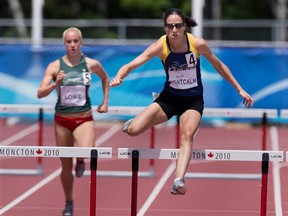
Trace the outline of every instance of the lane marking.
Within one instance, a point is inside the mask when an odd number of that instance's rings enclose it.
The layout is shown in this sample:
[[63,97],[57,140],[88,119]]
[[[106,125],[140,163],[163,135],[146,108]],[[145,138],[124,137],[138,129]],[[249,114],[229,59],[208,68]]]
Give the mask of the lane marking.
[[37,184],[25,192],[21,195],[19,196],[7,205],[0,209],[0,215],[4,214],[4,213],[12,208],[16,205],[20,203],[20,202],[24,200],[38,190],[47,184],[58,176],[59,176],[61,172],[61,168],[59,168],[47,177],[42,180]]
[[98,147],[104,143],[104,142],[110,138],[121,128],[122,128],[122,125],[116,124],[114,124],[114,125],[97,139],[96,138],[95,144],[96,148],[98,145]]
[[2,146],[6,146],[32,133],[35,131],[37,131],[39,127],[38,123],[34,123],[34,124],[19,132],[10,137],[5,140],[1,141],[0,144]]
[[137,214],[137,216],[141,216],[145,215],[146,212],[150,206],[156,198],[159,193],[162,189],[163,187],[166,183],[169,178],[174,171],[176,167],[176,163],[174,160],[168,167],[158,182],[149,196],[146,201]]

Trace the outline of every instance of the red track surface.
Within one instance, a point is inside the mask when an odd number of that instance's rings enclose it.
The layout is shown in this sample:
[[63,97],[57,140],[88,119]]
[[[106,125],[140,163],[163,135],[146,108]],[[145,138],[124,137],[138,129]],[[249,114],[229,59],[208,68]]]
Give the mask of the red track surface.
[[[249,216],[260,215],[261,180],[197,179],[186,178],[186,184],[188,189],[186,196],[174,196],[169,193],[174,177],[174,171],[163,184],[158,183],[161,179],[173,162],[169,160],[155,160],[155,170],[156,176],[151,178],[138,178],[138,212],[147,207],[142,215],[153,216],[216,216]],[[0,209],[9,208],[1,215],[8,216],[29,216],[40,215],[45,216],[60,215],[64,206],[64,197],[59,177],[60,163],[58,158],[43,158],[44,176],[0,175]],[[202,126],[195,140],[194,149],[240,149],[261,150],[262,138],[261,128],[211,128]],[[96,216],[126,216],[131,214],[131,177],[97,177]],[[149,132],[137,137],[130,137],[120,131],[121,124],[115,123],[110,125],[98,123],[96,129],[97,136],[101,147],[112,147],[116,157],[117,147],[149,147],[150,139]],[[202,172],[207,173],[211,172],[230,173],[261,173],[261,162],[221,162],[191,161],[188,172]],[[87,175],[79,179],[75,178],[74,190],[75,216],[88,216],[90,201],[90,179]],[[173,127],[156,127],[156,133],[155,148],[175,148],[175,131]],[[37,158],[0,158],[0,169],[6,168],[13,169],[30,169],[37,168]],[[114,157],[110,159],[98,159],[98,171],[131,171],[131,161],[118,159]],[[280,175],[281,183],[283,215],[288,215],[287,198],[287,169],[285,163],[281,163]],[[275,215],[273,179],[273,166],[270,162],[268,186],[267,215]],[[29,126],[25,125],[14,126],[3,132],[8,127],[1,125],[0,143],[15,135]],[[37,130],[10,144],[12,145],[37,145]],[[46,124],[44,128],[44,146],[54,146],[53,125]],[[279,150],[285,150],[285,143],[288,137],[287,129],[278,127],[279,143]],[[150,167],[149,160],[140,160],[140,171],[148,171]],[[118,124],[119,130],[111,136],[106,135],[106,139],[102,140],[106,132]],[[148,198],[155,189],[156,185],[162,185],[153,199]],[[49,179],[54,172],[54,176],[40,187],[35,189],[36,185],[45,180]],[[268,150],[271,150],[270,134],[268,132]],[[34,191],[27,195],[27,192],[34,187]],[[89,160],[85,168],[89,169]],[[149,206],[147,200],[151,201]]]

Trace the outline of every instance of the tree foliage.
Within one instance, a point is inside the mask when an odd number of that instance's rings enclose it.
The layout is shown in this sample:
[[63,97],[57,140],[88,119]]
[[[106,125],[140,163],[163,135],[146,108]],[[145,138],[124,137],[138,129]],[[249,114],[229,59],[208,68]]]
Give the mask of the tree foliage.
[[254,1],[248,0],[240,0],[242,1],[236,0],[232,0],[234,1],[228,0],[221,0],[222,14],[222,19],[268,19],[272,18],[272,14],[270,2],[266,0],[252,0]]
[[[176,7],[182,9],[186,15],[190,16],[191,6],[191,0],[72,0],[45,0],[44,9],[44,18],[51,19],[81,19],[110,18],[149,18],[153,19],[161,18],[163,12],[172,7]],[[222,19],[268,19],[273,18],[272,13],[271,0],[221,0],[222,15]],[[13,16],[9,8],[8,0],[2,0],[0,3],[0,18],[12,18]],[[31,18],[31,8],[32,0],[29,1],[25,0],[17,0],[20,2],[26,18]],[[211,10],[212,0],[205,0],[205,10],[207,11]],[[208,19],[210,18],[209,13],[205,13]]]

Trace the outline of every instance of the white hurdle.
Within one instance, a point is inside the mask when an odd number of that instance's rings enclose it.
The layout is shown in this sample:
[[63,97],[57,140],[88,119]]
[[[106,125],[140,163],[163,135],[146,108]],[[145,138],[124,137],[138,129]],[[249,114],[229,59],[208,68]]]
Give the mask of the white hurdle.
[[98,147],[67,147],[47,146],[0,146],[0,157],[43,157],[52,158],[50,157],[59,158],[71,158],[75,157],[80,158],[90,158],[92,149],[93,150],[97,150],[98,152],[98,158],[112,158],[112,148]]
[[[22,113],[29,114],[38,114],[38,122],[29,127],[23,131],[21,133],[21,137],[25,136],[30,133],[37,130],[38,132],[38,146],[42,146],[43,132],[43,108],[37,107],[33,107],[26,105],[21,106],[17,105],[4,105],[0,106],[0,113],[15,113],[24,114]],[[41,175],[45,172],[43,172],[42,158],[38,156],[37,161],[37,168],[35,169],[0,169],[0,175]],[[0,146],[7,145],[11,143],[11,139],[8,139],[2,142],[1,142]]]
[[[267,208],[267,198],[268,176],[268,171],[269,167],[268,165],[270,161],[276,161],[280,162],[284,161],[284,151],[261,151],[229,150],[201,150],[199,151],[194,151],[196,156],[198,154],[206,156],[202,157],[195,157],[190,159],[203,160],[226,161],[249,161],[253,162],[258,161],[262,161],[262,172],[261,193],[261,197],[260,216],[266,216]],[[132,159],[132,181],[131,204],[131,216],[137,216],[137,195],[138,175],[137,175],[139,168],[139,159],[152,159],[150,158],[159,159],[177,159],[179,150],[177,149],[140,149],[122,148],[118,148],[118,159]]]
[[[26,104],[0,104],[0,113],[6,113],[29,114],[39,114],[39,125],[37,129],[39,130],[38,136],[38,146],[42,146],[42,138],[43,134],[42,130],[43,120],[43,113],[48,114],[54,114],[55,110],[54,106],[48,105],[40,105],[42,104],[37,105],[33,104],[34,105]],[[43,174],[42,160],[40,156],[38,159],[38,169],[0,169],[0,175],[39,175]],[[101,114],[101,116],[110,115],[130,115],[134,116],[144,109],[144,107],[123,107],[115,106],[109,108],[109,112],[106,114]],[[98,171],[97,174],[98,176],[109,177],[130,177],[132,172],[126,171],[108,171],[102,170],[104,171]],[[139,172],[139,176],[143,177],[152,178],[155,176],[154,161],[155,160],[151,159],[149,165],[149,170],[145,171]],[[155,127],[151,128],[150,145],[151,148],[154,148],[154,128]],[[91,174],[85,170],[84,176],[88,176]],[[97,109],[97,106],[93,106],[92,109],[95,110]]]
[[280,110],[280,118],[287,119],[288,119],[288,109],[284,109]]
[[[41,146],[0,146],[0,157],[65,157],[90,158],[90,169],[91,173],[90,177],[91,181],[90,192],[90,216],[96,216],[96,193],[97,171],[97,158],[112,158],[112,148],[67,147]],[[235,150],[211,150],[206,150],[193,151],[196,153],[191,158],[191,160],[235,161],[248,161],[253,162],[258,161],[262,161],[262,173],[261,196],[261,205],[260,216],[266,216],[268,170],[269,168],[268,163],[271,161],[284,162],[284,151],[257,151]],[[153,149],[149,148],[145,149],[118,148],[118,159],[132,159],[132,181],[131,204],[131,216],[137,216],[137,200],[139,159],[163,159],[174,160],[178,158],[179,149]],[[288,152],[286,152],[286,156],[288,156]]]
[[[237,161],[256,162],[262,161],[262,157],[264,153],[269,154],[269,161],[274,162],[272,161],[283,162],[284,160],[284,151],[277,151],[245,150],[222,150],[208,149],[206,150],[194,150],[194,154],[192,155],[191,160],[197,160],[220,161]],[[139,159],[155,159],[170,160],[174,160],[178,159],[179,149],[165,149],[157,148],[153,149],[147,148],[139,148],[135,149],[131,148],[118,148],[118,159],[131,159],[133,150],[137,150],[139,153]]]
[[[239,108],[235,109],[221,108],[205,108],[203,114],[203,118],[217,117],[222,118],[239,118],[243,119],[247,118],[260,119],[262,120],[262,151],[266,150],[266,145],[267,123],[267,119],[272,118],[278,118],[278,109],[251,109]],[[254,180],[261,179],[261,174],[241,173],[228,173],[230,174],[222,173],[207,173],[187,172],[186,175],[187,178],[196,178],[219,179],[249,179]],[[180,144],[179,143],[179,126],[177,123],[176,130],[176,148],[179,148]]]
[[45,157],[56,158],[54,157],[61,158],[75,158],[73,157],[82,158],[90,158],[90,173],[91,171],[90,180],[90,216],[96,216],[96,192],[97,186],[96,188],[97,180],[97,158],[112,158],[112,148],[103,148],[75,147],[69,147],[39,146],[0,146],[0,156],[9,157]]
[[[278,111],[275,109],[251,109],[239,108],[235,109],[223,108],[204,108],[203,118],[207,117],[210,118],[216,117],[223,118],[256,118],[263,119],[263,127],[262,146],[262,150],[266,150],[266,118],[278,118]],[[50,105],[33,105],[21,104],[23,105],[15,104],[0,104],[0,112],[31,113],[36,113],[40,111],[38,110],[43,110],[44,113],[54,113],[54,107]],[[229,175],[221,173],[187,173],[187,177],[194,178],[226,178],[237,179],[241,178],[248,179],[259,179],[261,175],[255,174],[239,174],[235,173]],[[108,113],[103,115],[118,115],[135,116],[140,112],[146,107],[130,107],[114,106],[109,108]],[[109,172],[105,171],[99,171],[98,175],[102,176],[123,177],[127,177],[132,175],[129,171],[113,171]],[[141,172],[138,174],[143,177],[155,177],[154,164],[154,159],[150,159],[150,170]],[[150,146],[152,148],[154,148],[154,128],[151,129]],[[179,129],[177,124],[176,127],[176,148],[179,148]],[[29,174],[30,173],[41,173],[42,168],[40,165],[38,170],[29,170]],[[28,171],[24,170],[15,170],[14,174],[21,174],[28,173]],[[283,115],[288,116],[287,111],[283,111]],[[13,170],[9,170],[8,174],[13,174]],[[93,106],[93,110],[97,109]],[[85,171],[84,175],[88,175]],[[41,134],[40,130],[39,137]],[[1,175],[1,169],[0,172]]]

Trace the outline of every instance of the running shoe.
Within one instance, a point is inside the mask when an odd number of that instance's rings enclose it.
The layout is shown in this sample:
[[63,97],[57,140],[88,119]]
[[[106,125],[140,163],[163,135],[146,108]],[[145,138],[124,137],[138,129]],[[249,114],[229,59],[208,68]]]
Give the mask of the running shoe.
[[176,180],[174,183],[173,187],[172,187],[170,192],[172,193],[170,194],[177,195],[185,195],[186,191],[186,188],[184,179],[178,179],[180,180]]
[[66,201],[65,208],[64,208],[62,216],[73,216],[73,207],[74,209],[73,201]]
[[124,123],[124,125],[122,129],[123,132],[126,133],[128,132],[128,128],[133,120],[133,119],[134,118],[130,119]]
[[78,177],[82,177],[83,174],[85,170],[85,162],[83,161],[79,162],[77,162],[75,168],[75,175]]

